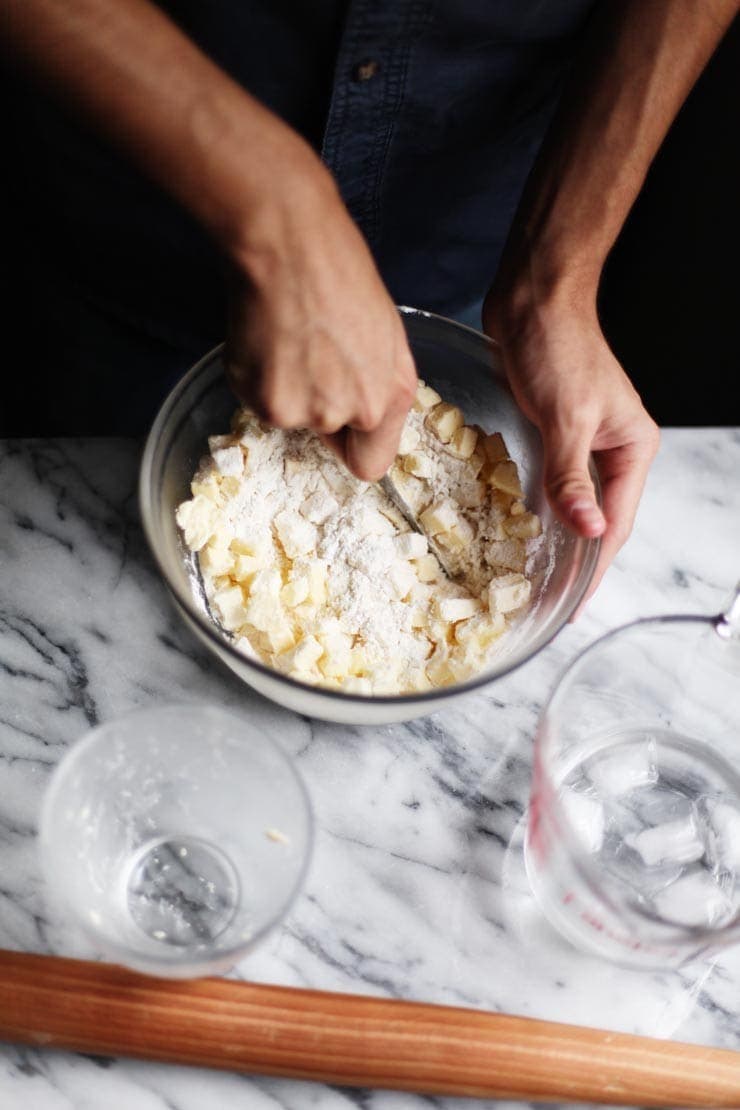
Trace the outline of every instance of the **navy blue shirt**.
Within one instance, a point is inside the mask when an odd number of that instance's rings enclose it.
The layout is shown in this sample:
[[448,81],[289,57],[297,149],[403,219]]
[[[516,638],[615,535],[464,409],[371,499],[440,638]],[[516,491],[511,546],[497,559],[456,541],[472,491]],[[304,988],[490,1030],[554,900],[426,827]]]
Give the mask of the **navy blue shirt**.
[[[296,129],[318,150],[334,175],[347,206],[365,236],[394,300],[457,317],[481,299],[493,278],[509,223],[594,0],[323,0],[162,0],[161,6],[225,70]],[[10,205],[21,231],[27,273],[50,290],[46,302],[60,348],[70,331],[69,374],[87,359],[90,389],[95,365],[117,370],[127,341],[133,344],[126,366],[133,376],[139,366],[155,393],[164,390],[166,351],[175,352],[179,371],[224,336],[224,261],[194,221],[111,147],[73,118],[51,97],[16,77],[11,81],[9,138],[17,144]],[[152,405],[145,390],[137,404]]]

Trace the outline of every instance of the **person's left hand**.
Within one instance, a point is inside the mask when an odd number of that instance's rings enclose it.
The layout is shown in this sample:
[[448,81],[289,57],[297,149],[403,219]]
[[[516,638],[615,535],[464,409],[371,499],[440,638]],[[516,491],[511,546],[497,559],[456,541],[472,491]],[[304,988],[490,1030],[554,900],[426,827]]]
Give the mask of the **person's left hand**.
[[[541,432],[545,458],[544,479],[547,496],[558,519],[584,537],[602,536],[599,560],[585,600],[593,594],[606,569],[630,534],[647,473],[659,446],[659,431],[608,345],[600,327],[596,311],[556,301],[517,313],[514,323],[492,291],[484,302],[483,329],[500,344],[507,377],[519,406]],[[603,513],[598,506],[588,468],[590,452],[594,458],[601,485]]]

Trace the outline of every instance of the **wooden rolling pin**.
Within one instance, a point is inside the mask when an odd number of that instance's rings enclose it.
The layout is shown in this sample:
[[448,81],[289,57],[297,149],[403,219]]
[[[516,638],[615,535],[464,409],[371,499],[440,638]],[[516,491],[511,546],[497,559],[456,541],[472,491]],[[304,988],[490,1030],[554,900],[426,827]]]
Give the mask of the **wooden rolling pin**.
[[150,978],[104,963],[0,951],[0,1040],[106,1055],[116,1055],[345,1085],[486,1098],[603,1103],[672,1107],[740,1107],[740,1053],[469,1009],[214,979],[180,981]]

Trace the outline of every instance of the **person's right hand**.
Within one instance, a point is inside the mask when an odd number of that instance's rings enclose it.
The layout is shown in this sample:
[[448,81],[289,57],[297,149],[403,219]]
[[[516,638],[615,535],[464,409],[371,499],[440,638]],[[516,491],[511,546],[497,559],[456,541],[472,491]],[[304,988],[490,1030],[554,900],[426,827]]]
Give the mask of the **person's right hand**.
[[228,379],[235,394],[275,427],[312,429],[337,452],[354,475],[374,481],[386,471],[397,451],[401,427],[415,395],[416,371],[400,316],[381,280],[363,238],[347,212],[327,172],[317,161],[314,168],[285,180],[285,203],[276,195],[269,210],[269,224],[262,235],[252,226],[247,250],[236,256],[226,357]]

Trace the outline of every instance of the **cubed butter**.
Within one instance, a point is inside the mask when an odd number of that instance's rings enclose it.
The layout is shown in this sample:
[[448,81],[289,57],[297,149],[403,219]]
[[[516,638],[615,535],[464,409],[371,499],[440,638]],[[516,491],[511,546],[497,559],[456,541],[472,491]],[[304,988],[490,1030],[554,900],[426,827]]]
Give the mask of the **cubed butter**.
[[516,499],[520,499],[523,493],[517,469],[515,462],[509,459],[505,459],[495,464],[490,471],[489,484]]
[[480,611],[482,607],[481,601],[476,598],[445,598],[436,597],[434,603],[434,610],[439,619],[452,623],[468,619]]
[[510,573],[495,577],[491,581],[488,588],[488,597],[489,613],[494,614],[507,614],[520,608],[529,601],[531,590],[531,583],[520,573]]
[[464,425],[454,431],[447,445],[447,450],[456,457],[460,459],[468,459],[472,456],[476,446],[478,436],[476,431],[471,427]]
[[423,411],[431,409],[433,406],[441,402],[441,397],[433,388],[420,381],[417,386],[415,398],[412,407],[416,411]]
[[419,559],[428,553],[428,543],[426,538],[422,533],[411,531],[394,536],[394,544],[397,555],[403,559]]
[[185,543],[191,551],[198,551],[207,543],[217,526],[218,516],[217,508],[213,501],[200,494],[195,497],[180,504],[176,511],[176,521],[183,532]]
[[444,443],[449,444],[458,430],[462,428],[464,421],[463,413],[457,406],[444,402],[438,402],[426,415],[425,422],[428,428]]
[[285,553],[290,560],[314,551],[316,546],[317,536],[316,527],[296,512],[285,508],[274,517],[274,524],[277,535]]

